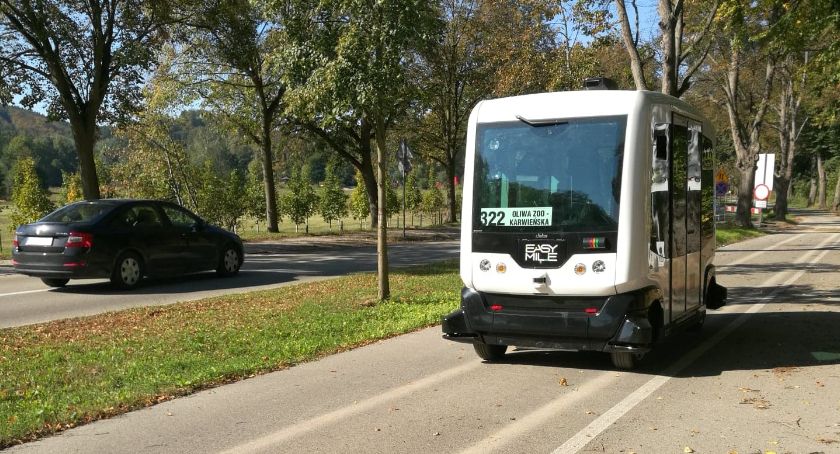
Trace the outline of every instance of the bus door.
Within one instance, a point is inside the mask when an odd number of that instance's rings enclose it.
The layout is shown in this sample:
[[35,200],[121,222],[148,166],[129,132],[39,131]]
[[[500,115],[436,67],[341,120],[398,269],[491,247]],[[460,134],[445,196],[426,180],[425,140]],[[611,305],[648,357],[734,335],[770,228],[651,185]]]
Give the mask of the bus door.
[[700,124],[674,113],[671,129],[670,189],[671,233],[671,321],[678,320],[688,311],[700,305],[700,236],[701,232],[700,205]]
[[689,133],[686,202],[687,209],[686,216],[687,251],[686,260],[686,310],[691,311],[700,306],[703,279],[701,254],[702,232],[703,223],[702,213],[701,170],[702,172],[701,157],[702,149],[701,145],[702,129],[699,123],[688,121]]

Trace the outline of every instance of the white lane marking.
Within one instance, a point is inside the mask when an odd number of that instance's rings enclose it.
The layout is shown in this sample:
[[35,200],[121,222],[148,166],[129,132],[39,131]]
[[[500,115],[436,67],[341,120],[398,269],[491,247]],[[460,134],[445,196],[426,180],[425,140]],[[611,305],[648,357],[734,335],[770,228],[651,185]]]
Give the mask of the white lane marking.
[[[717,268],[724,268],[736,266],[750,261],[755,258],[762,254],[769,252],[777,248],[804,236],[806,234],[796,234],[790,236],[784,240],[774,244],[767,248],[763,250],[757,251],[747,255],[739,257],[738,259],[728,264],[724,264],[716,265]],[[724,249],[722,252],[726,252]]]
[[625,374],[604,373],[580,386],[573,392],[564,394],[553,400],[527,415],[527,418],[520,418],[514,423],[510,424],[461,452],[461,454],[483,454],[502,447],[508,444],[530,430],[544,422],[558,413],[567,409],[607,387]]
[[46,292],[52,290],[52,289],[47,288],[49,289],[39,289],[35,290],[23,291],[7,293],[0,294],[0,297],[2,297],[20,295],[38,293],[42,292]]
[[[483,453],[500,448],[514,441],[524,433],[538,426],[548,419],[592,393],[588,385],[595,383],[607,385],[615,375],[611,373],[604,373],[587,384],[587,389],[584,393],[568,395],[564,395],[552,401],[513,423],[505,427],[461,452],[461,454],[474,453]],[[766,251],[758,251],[740,258],[725,266],[736,266],[758,256]],[[769,248],[776,248],[802,237],[802,234],[791,236],[780,242],[774,244]],[[712,344],[696,355],[698,356],[715,344]],[[649,387],[655,379],[642,386]],[[732,326],[732,330],[738,326]],[[600,386],[593,389],[598,390]],[[717,339],[714,343],[720,342]],[[694,355],[693,351],[689,356]],[[756,310],[752,308],[748,310]]]
[[[749,309],[711,338],[693,350],[672,366],[665,370],[661,376],[657,376],[650,380],[576,434],[555,450],[551,454],[562,454],[577,453],[596,437],[641,402],[666,383],[674,376],[688,366],[749,319],[755,313],[763,309],[767,303],[758,303],[752,305]],[[782,280],[786,273],[780,273],[766,280],[761,286],[777,286],[761,300],[768,300],[775,294],[802,277],[808,270],[799,270],[779,285],[773,281]],[[818,262],[832,250],[812,250],[793,263]],[[822,247],[840,237],[840,234],[835,234],[819,245]],[[819,253],[815,259],[810,259],[815,253]]]
[[269,434],[226,450],[220,454],[238,454],[265,451],[285,441],[305,433],[365,411],[420,390],[434,385],[467,372],[483,365],[478,361],[471,362],[427,376],[406,385],[391,389],[378,395],[338,409],[286,427]]

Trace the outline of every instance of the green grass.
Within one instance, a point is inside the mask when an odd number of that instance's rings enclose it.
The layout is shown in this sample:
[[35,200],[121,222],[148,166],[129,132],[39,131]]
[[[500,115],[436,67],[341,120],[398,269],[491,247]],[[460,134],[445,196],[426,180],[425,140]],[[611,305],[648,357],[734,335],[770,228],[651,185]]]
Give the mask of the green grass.
[[0,330],[0,448],[84,423],[152,404],[212,386],[271,371],[437,323],[440,317],[458,306],[460,282],[456,261],[401,270],[391,272],[392,300],[376,303],[376,277],[372,273],[251,293],[214,298],[168,306],[134,309],[96,316]]
[[765,233],[755,228],[745,228],[729,224],[724,224],[716,228],[716,236],[717,246],[719,247],[745,240],[765,235]]

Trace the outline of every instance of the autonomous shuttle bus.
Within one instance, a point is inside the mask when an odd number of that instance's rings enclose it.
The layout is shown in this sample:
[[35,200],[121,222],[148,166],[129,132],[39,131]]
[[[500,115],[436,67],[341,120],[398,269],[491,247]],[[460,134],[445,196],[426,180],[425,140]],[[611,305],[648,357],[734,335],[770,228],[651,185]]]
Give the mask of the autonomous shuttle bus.
[[[713,130],[697,111],[681,100],[655,92],[591,89],[582,91],[535,94],[480,102],[473,110],[468,125],[463,196],[460,275],[464,283],[460,309],[444,317],[442,328],[446,339],[472,343],[479,357],[489,361],[501,359],[509,346],[564,350],[608,351],[616,368],[631,368],[656,343],[678,329],[701,327],[707,310],[725,305],[726,290],[716,283],[713,261],[715,246],[713,207]],[[607,84],[599,80],[587,80],[587,85],[602,88]]]

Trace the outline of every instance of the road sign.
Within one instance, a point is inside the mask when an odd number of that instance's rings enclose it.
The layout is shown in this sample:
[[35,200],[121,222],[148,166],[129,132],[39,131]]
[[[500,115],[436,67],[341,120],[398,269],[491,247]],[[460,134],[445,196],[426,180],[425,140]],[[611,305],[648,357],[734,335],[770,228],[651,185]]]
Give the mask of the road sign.
[[766,201],[769,197],[770,193],[770,189],[767,185],[763,184],[758,184],[754,189],[754,198],[759,201]]
[[767,201],[765,200],[756,200],[754,203],[755,208],[766,208],[767,206]]
[[727,183],[723,181],[718,181],[715,186],[715,191],[717,196],[722,196],[726,194],[728,190],[728,183]]
[[755,175],[755,186],[764,185],[768,187],[772,192],[773,186],[775,163],[775,154],[771,153],[763,153],[758,155],[758,160]]
[[717,172],[715,177],[715,181],[718,182],[723,182],[728,183],[728,176],[722,167]]

